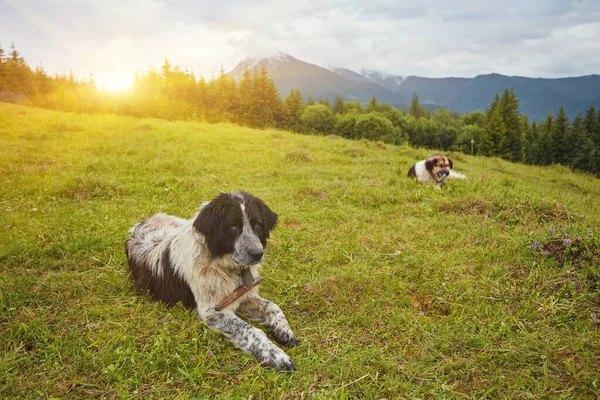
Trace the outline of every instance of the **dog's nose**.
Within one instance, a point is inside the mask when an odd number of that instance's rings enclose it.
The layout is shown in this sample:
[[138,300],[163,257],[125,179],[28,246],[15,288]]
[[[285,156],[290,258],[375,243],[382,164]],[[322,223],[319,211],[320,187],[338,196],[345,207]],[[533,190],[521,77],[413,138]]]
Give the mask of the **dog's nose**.
[[440,176],[445,176],[449,175],[449,171],[443,170],[442,169],[439,173]]
[[261,259],[264,253],[264,249],[260,248],[256,248],[254,249],[249,249],[248,252],[252,259],[256,261]]

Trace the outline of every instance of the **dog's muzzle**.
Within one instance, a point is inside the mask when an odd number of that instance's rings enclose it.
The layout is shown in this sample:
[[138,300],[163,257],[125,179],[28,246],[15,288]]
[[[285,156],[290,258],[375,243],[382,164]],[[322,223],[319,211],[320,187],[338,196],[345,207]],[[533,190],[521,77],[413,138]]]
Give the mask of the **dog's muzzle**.
[[258,237],[253,233],[244,232],[238,239],[236,243],[233,255],[233,259],[236,263],[247,266],[257,264],[262,260],[264,253],[264,249]]

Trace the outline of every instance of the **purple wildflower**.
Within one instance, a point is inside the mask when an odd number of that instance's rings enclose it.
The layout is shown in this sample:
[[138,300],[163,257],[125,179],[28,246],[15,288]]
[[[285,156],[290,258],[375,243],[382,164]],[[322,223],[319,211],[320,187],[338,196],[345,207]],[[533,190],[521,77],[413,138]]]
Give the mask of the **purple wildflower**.
[[570,222],[569,227],[573,227],[574,225],[575,224],[571,223]]
[[572,244],[572,240],[570,239],[565,239],[563,243],[566,245],[568,245]]
[[555,231],[554,227],[551,227],[549,230],[550,233],[554,233]]
[[208,356],[213,356],[212,350],[211,352],[209,349],[208,354]]
[[565,234],[566,239],[567,238],[570,238],[570,234]]
[[593,236],[593,231],[590,231],[589,233],[589,237],[592,238]]
[[549,255],[549,251],[547,250],[544,251],[544,256],[548,256]]

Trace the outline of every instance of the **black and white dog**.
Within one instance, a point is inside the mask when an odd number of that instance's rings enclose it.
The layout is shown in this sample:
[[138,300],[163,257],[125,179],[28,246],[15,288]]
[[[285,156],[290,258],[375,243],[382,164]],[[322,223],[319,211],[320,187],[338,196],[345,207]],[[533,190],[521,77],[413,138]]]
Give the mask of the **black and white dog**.
[[[181,302],[184,306],[196,309],[199,316],[207,326],[220,332],[235,345],[255,357],[258,361],[279,371],[290,371],[296,368],[290,357],[270,340],[265,333],[242,320],[240,316],[270,328],[276,341],[282,345],[294,346],[299,344],[279,306],[258,296],[258,287],[245,284],[257,277],[269,233],[275,227],[278,217],[262,200],[245,192],[232,192],[219,195],[204,205],[197,215],[188,220],[164,214],[157,214],[133,227],[130,238],[126,241],[126,252],[131,274],[137,289],[141,291],[148,290],[154,298],[172,305]],[[243,286],[247,290],[240,298],[230,296]]]
[[441,188],[450,178],[457,179],[466,179],[466,176],[460,173],[453,171],[453,162],[446,155],[435,154],[424,160],[419,161],[410,168],[406,177],[412,178],[416,177],[418,182],[422,184],[436,184],[436,188]]

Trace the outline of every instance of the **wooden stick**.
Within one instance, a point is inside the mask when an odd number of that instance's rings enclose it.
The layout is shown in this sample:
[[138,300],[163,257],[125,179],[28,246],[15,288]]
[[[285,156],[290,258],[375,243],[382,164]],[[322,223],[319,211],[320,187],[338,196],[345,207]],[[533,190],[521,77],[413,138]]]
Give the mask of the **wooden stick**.
[[254,287],[261,283],[264,278],[260,276],[249,286],[243,285],[238,287],[234,292],[223,299],[215,308],[216,311],[220,311],[238,299]]

